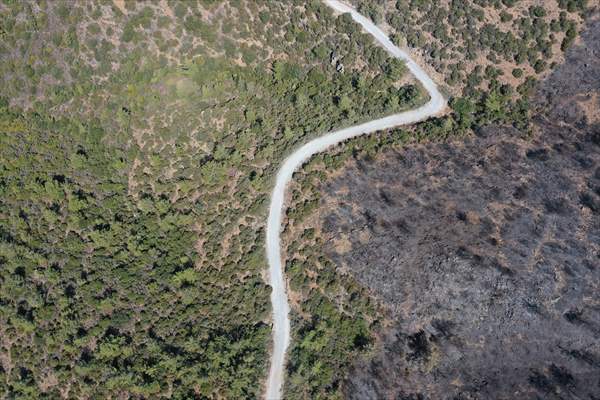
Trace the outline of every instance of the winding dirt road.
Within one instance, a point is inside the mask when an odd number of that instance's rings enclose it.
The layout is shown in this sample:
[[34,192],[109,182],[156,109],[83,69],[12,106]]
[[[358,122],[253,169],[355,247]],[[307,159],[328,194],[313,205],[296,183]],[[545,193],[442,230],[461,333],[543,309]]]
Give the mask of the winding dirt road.
[[383,31],[378,28],[373,22],[360,14],[350,7],[337,0],[324,0],[328,6],[341,13],[350,13],[353,19],[361,25],[363,29],[374,37],[392,56],[404,60],[407,67],[429,93],[430,101],[419,108],[328,133],[302,146],[286,159],[277,174],[275,187],[272,193],[267,226],[266,246],[270,277],[273,325],[273,346],[265,400],[276,400],[281,398],[281,391],[284,379],[286,351],[290,341],[290,331],[289,308],[281,256],[280,236],[286,187],[294,172],[298,168],[313,155],[350,138],[402,125],[410,124],[424,120],[441,112],[446,107],[446,102],[436,85],[423,69],[412,60],[409,55],[394,45]]

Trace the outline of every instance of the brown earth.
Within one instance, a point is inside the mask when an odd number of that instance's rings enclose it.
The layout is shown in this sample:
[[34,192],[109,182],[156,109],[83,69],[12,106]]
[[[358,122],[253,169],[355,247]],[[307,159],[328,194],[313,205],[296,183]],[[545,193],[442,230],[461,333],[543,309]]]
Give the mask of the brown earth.
[[535,99],[534,133],[531,137],[511,127],[488,126],[469,139],[441,144],[412,145],[400,151],[389,151],[373,162],[358,159],[346,172],[324,184],[322,205],[336,203],[338,207],[321,210],[327,253],[343,271],[348,270],[384,304],[390,323],[382,332],[374,357],[358,361],[344,386],[347,399],[600,399],[600,127],[596,100],[600,89],[600,22],[597,17],[589,23],[581,43],[567,53],[566,62],[541,84]]

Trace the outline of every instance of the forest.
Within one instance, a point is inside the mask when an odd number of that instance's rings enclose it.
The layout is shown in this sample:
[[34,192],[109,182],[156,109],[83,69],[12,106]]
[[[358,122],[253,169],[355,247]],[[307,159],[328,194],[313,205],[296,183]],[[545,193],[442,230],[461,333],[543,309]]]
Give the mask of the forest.
[[[401,63],[391,59],[346,16],[335,17],[321,2],[99,2],[2,2],[1,7],[0,80],[2,87],[0,138],[1,167],[0,172],[0,390],[7,398],[106,397],[145,398],[259,398],[267,367],[270,330],[269,288],[265,282],[264,229],[267,202],[274,172],[284,156],[301,143],[331,129],[416,106],[427,100]],[[339,318],[331,311],[362,344],[363,323],[353,318]],[[341,345],[337,357],[347,357],[355,347],[354,340]]]
[[[31,399],[46,398],[259,398],[267,368],[270,333],[269,287],[265,282],[264,228],[269,194],[277,166],[295,147],[327,131],[420,105],[428,100],[402,63],[392,59],[352,22],[348,15],[335,16],[319,1],[261,1],[128,2],[96,0],[86,2],[0,1],[0,288],[0,391],[7,398]],[[431,1],[392,1],[354,1],[361,12],[392,27],[395,42],[423,51],[424,61],[433,65],[450,99],[451,113],[408,129],[399,129],[356,140],[312,159],[295,177],[285,230],[287,249],[286,271],[293,296],[293,344],[289,354],[286,399],[340,398],[346,374],[355,358],[370,353],[382,320],[377,305],[351,276],[342,272],[320,251],[323,244],[313,222],[321,197],[313,188],[351,158],[370,159],[383,149],[421,141],[444,140],[471,134],[489,123],[506,124],[529,130],[529,96],[537,80],[548,74],[577,36],[586,2],[560,0],[552,10],[525,7],[518,1],[452,1],[447,9]],[[502,18],[489,23],[492,14]]]

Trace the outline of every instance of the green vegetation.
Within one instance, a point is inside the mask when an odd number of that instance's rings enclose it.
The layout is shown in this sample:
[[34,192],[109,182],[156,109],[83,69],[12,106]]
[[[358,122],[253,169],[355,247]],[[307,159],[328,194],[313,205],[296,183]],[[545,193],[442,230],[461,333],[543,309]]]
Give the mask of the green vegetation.
[[1,109],[0,157],[3,161],[0,176],[0,233],[0,252],[2,292],[0,298],[3,358],[0,387],[11,398],[39,398],[43,392],[56,395],[68,385],[70,397],[107,397],[120,392],[143,397],[155,397],[170,390],[180,398],[193,397],[195,393],[209,393],[219,389],[250,397],[254,390],[249,384],[260,378],[266,354],[264,343],[271,332],[266,324],[256,324],[255,318],[266,318],[267,289],[259,278],[250,278],[253,291],[231,283],[247,303],[252,298],[247,310],[260,314],[230,318],[233,298],[222,299],[218,270],[202,271],[202,281],[195,267],[194,235],[191,228],[196,218],[194,209],[172,204],[167,199],[146,194],[137,204],[127,193],[127,175],[123,167],[127,155],[117,149],[101,145],[106,133],[100,126],[28,113],[18,114],[8,111],[5,103]]
[[373,341],[371,331],[378,323],[370,318],[375,312],[375,307],[365,292],[350,276],[341,274],[334,264],[321,253],[325,243],[313,227],[315,221],[307,221],[306,217],[312,214],[320,199],[319,192],[314,190],[326,177],[323,167],[337,165],[353,153],[341,149],[335,154],[324,157],[317,155],[300,171],[296,173],[292,188],[292,203],[288,211],[288,223],[283,239],[289,243],[287,250],[286,275],[289,279],[293,302],[293,337],[289,357],[285,399],[303,399],[342,398],[342,383],[354,357],[369,350]]
[[[408,46],[421,50],[438,71],[445,75],[447,84],[460,86],[476,66],[486,67],[491,66],[499,68],[500,74],[505,74],[505,68],[511,65],[526,67],[529,71],[542,62],[555,61],[559,47],[564,51],[576,36],[578,23],[586,8],[586,1],[572,1],[568,7],[566,2],[549,2],[543,6],[533,5],[527,1],[481,1],[455,0],[445,6],[433,1],[401,1],[396,2],[396,10],[387,10],[386,19],[397,32],[395,37],[400,41],[404,40]],[[361,5],[374,2],[361,0],[356,2]]]
[[[0,357],[0,391],[8,398],[78,397],[193,398],[258,398],[265,373],[270,339],[268,286],[264,282],[264,225],[273,175],[282,158],[298,144],[333,128],[409,108],[426,101],[419,87],[412,85],[403,65],[389,59],[347,16],[336,17],[319,1],[272,2],[268,1],[125,3],[98,0],[82,3],[55,1],[1,3],[0,73],[3,99],[0,109]],[[313,325],[338,354],[326,367],[349,365],[345,353],[366,347],[366,321],[336,316],[328,299],[310,309],[327,316],[327,322]],[[309,353],[294,353],[293,362],[299,369],[293,384],[299,388],[308,376],[301,366],[321,348],[305,341]],[[339,325],[344,327],[344,340],[333,340]]]
[[[265,375],[270,338],[268,286],[264,283],[264,224],[274,172],[285,155],[301,143],[332,129],[413,107],[427,101],[419,86],[411,84],[404,65],[390,58],[345,15],[336,17],[319,1],[208,1],[124,2],[4,1],[0,5],[0,163],[0,391],[8,398],[80,397],[189,398],[257,398]],[[360,10],[377,21],[385,19],[396,30],[395,41],[424,48],[426,57],[448,81],[453,114],[414,127],[363,138],[312,159],[294,187],[286,236],[289,246],[286,270],[294,296],[293,340],[286,389],[289,398],[340,398],[342,381],[353,359],[370,350],[380,315],[362,288],[319,253],[324,243],[308,222],[320,199],[310,191],[332,170],[358,154],[367,158],[390,146],[400,146],[410,140],[439,140],[469,132],[491,122],[527,127],[528,96],[537,78],[551,70],[558,54],[575,40],[583,1],[558,1],[559,10],[522,6],[521,1],[451,1],[451,8],[433,7],[432,1],[398,1],[395,10],[384,12],[379,1],[359,1]],[[484,22],[493,8],[500,25]]]
[[[467,121],[459,115],[456,119],[461,120],[460,128],[474,128],[490,123],[511,123],[518,127],[523,127],[527,120],[529,94],[538,79],[544,77],[560,58],[562,54],[573,42],[587,7],[587,0],[550,1],[541,6],[525,0],[457,0],[444,4],[430,0],[397,0],[394,7],[383,7],[383,2],[376,0],[354,0],[355,4],[360,8],[371,10],[368,15],[385,15],[385,19],[394,30],[392,37],[397,44],[411,48],[424,56],[425,61],[439,72],[439,79],[445,81],[448,93],[457,98],[463,98],[474,105],[474,118]],[[443,124],[450,131],[456,127],[447,121]],[[454,100],[454,105],[465,104]]]

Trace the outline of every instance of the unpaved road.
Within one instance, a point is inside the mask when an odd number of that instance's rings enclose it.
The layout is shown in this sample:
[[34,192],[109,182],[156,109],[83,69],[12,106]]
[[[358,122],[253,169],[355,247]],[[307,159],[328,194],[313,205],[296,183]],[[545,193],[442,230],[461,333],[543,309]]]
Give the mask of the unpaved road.
[[439,113],[445,108],[446,102],[436,85],[423,69],[419,66],[403,51],[394,45],[383,31],[378,28],[373,22],[360,14],[350,7],[337,0],[325,0],[326,4],[337,12],[344,13],[351,13],[353,19],[361,25],[364,30],[370,34],[393,56],[404,60],[411,73],[418,79],[429,94],[430,102],[418,108],[329,133],[311,141],[298,149],[285,160],[277,175],[274,189],[272,193],[267,226],[266,246],[270,277],[273,326],[273,347],[265,399],[270,400],[280,399],[285,369],[285,356],[290,340],[290,331],[289,308],[281,258],[280,235],[286,187],[296,169],[313,155],[350,138],[398,126],[410,124],[424,120]]

